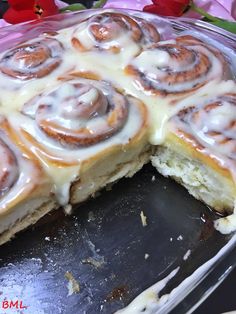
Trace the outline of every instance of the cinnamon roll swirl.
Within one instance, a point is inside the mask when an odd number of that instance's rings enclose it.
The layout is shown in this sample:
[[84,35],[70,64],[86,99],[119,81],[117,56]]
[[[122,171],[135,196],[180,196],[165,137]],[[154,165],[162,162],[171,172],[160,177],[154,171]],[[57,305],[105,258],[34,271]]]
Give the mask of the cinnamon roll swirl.
[[33,99],[28,103],[24,105],[22,112],[35,120],[39,128],[48,136],[59,142],[64,147],[79,147],[92,145],[105,140],[121,130],[126,122],[128,114],[128,110],[129,104],[127,99],[121,94],[111,89],[105,92],[99,88],[99,84],[85,82],[67,81],[54,90],[39,96]]
[[150,23],[142,19],[132,17],[121,13],[105,12],[91,17],[83,21],[75,30],[72,36],[72,45],[77,49],[82,52],[94,50],[105,51],[109,51],[113,53],[118,53],[126,47],[132,41],[141,45],[149,44],[157,42],[160,40],[160,36],[156,28]]
[[[55,205],[54,201],[49,201],[52,195],[50,195],[51,185],[49,181],[43,172],[41,167],[34,157],[21,141],[19,137],[11,127],[7,119],[1,116],[0,119],[0,217],[1,221],[0,228],[0,243],[10,239],[14,233],[22,229],[22,225],[26,226],[33,223]],[[31,222],[29,217],[35,209],[40,209],[35,215]]]
[[[162,174],[172,177],[185,186],[191,194],[216,210],[220,212],[232,212],[235,203],[236,193],[236,95],[233,91],[235,87],[223,93],[207,95],[189,100],[189,105],[179,111],[176,115],[171,118],[168,126],[169,132],[165,141],[162,147],[158,148],[156,155],[153,159],[153,163]],[[227,83],[223,83],[217,88],[227,87]]]
[[6,52],[2,57],[0,61],[0,71],[4,74],[11,77],[18,79],[25,80],[36,78],[41,78],[46,76],[59,66],[62,61],[61,55],[63,51],[63,47],[61,43],[55,39],[47,37],[39,41],[37,40],[31,41],[18,46]]
[[82,79],[78,79],[63,82],[56,88],[34,98],[22,108],[22,121],[17,121],[18,131],[26,143],[31,146],[34,154],[46,165],[45,169],[55,182],[56,194],[60,203],[64,205],[68,203],[77,203],[82,201],[99,189],[107,184],[125,176],[131,176],[147,162],[150,155],[150,146],[148,142],[148,119],[147,110],[143,103],[116,90],[109,83]]
[[[152,158],[153,165],[164,175],[171,176],[186,187],[197,198],[221,212],[233,210],[236,197],[236,105],[235,82],[222,80],[232,77],[224,56],[214,47],[192,36],[180,36],[172,40],[162,41],[155,25],[135,16],[106,10],[99,14],[87,12],[77,25],[72,21],[65,24],[65,28],[55,33],[42,34],[39,38],[22,43],[0,55],[0,116],[0,148],[0,244],[10,238],[13,234],[34,222],[51,209],[63,205],[80,203],[108,184],[124,177],[130,177]],[[169,34],[160,28],[162,36],[170,38]]]
[[181,36],[174,40],[158,43],[150,46],[142,51],[125,69],[125,73],[133,77],[138,88],[152,94],[161,96],[172,95],[176,96],[181,95],[195,91],[212,80],[221,80],[230,76],[229,70],[226,61],[220,51],[213,47],[191,36]]
[[196,106],[191,106],[180,111],[171,121],[177,126],[177,134],[195,143],[199,149],[208,150],[209,153],[216,154],[223,156],[229,160],[236,163],[236,94],[231,93],[223,95],[207,99]]

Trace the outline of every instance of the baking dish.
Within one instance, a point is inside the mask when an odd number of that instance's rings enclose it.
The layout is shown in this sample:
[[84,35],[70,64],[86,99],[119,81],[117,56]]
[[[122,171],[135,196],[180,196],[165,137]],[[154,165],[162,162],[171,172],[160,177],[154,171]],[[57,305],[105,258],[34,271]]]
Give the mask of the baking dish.
[[[180,285],[179,289],[172,293],[167,301],[153,311],[164,313],[172,311],[182,313],[194,308],[228,273],[234,267],[233,250],[236,240],[231,236],[223,236],[214,230],[212,221],[216,218],[215,214],[203,205],[189,196],[187,192],[175,183],[156,174],[155,170],[147,166],[131,180],[123,180],[110,191],[104,192],[97,198],[85,204],[70,217],[62,219],[63,214],[59,211],[49,215],[36,225],[36,230],[23,233],[14,241],[1,248],[2,267],[0,271],[2,283],[2,297],[10,299],[18,298],[23,300],[33,313],[63,313],[82,312],[96,313],[100,312],[111,313],[125,306],[138,294],[151,285],[167,276],[172,271],[178,268],[178,272],[169,282],[161,294],[167,294]],[[228,55],[234,70],[233,57],[235,46],[235,39],[233,35],[201,22],[196,22],[189,19],[164,19],[138,12],[132,12],[131,14],[145,17],[157,25],[163,37],[168,40],[173,32],[191,32],[203,39],[207,37]],[[34,38],[41,32],[51,32],[75,24],[93,11],[57,16],[40,21],[3,29],[0,31],[1,51],[27,39]],[[64,276],[66,272],[71,272],[81,285],[80,293],[67,296],[67,282]],[[187,280],[188,289],[181,290],[181,283],[196,270],[198,272]],[[140,217],[142,211],[147,217],[147,226],[143,227]],[[199,269],[204,263],[213,258],[210,262]]]

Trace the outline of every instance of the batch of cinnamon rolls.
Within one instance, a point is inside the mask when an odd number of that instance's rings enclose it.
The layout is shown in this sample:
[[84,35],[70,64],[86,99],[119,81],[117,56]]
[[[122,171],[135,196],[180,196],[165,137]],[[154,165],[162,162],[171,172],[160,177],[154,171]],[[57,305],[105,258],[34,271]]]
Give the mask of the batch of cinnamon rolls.
[[189,34],[173,34],[167,38],[163,38],[161,29],[146,19],[118,11],[104,10],[89,13],[74,25],[55,32],[43,33],[36,38],[25,41],[1,53],[0,58],[0,243],[6,242],[19,231],[34,223],[53,209],[70,206],[84,201],[98,190],[123,177],[130,177],[150,161],[161,174],[172,177],[187,188],[189,193],[220,213],[233,213],[236,196],[236,87],[233,70],[228,57],[214,45]]

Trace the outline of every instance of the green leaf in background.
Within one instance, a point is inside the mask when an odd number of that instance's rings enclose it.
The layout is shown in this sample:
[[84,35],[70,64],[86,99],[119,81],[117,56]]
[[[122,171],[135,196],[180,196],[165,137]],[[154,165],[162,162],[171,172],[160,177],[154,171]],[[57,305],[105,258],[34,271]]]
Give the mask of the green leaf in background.
[[107,0],[99,0],[95,1],[92,7],[92,8],[97,9],[95,8],[100,8],[104,6],[106,4]]
[[204,17],[204,21],[206,21],[212,24],[222,28],[228,31],[236,34],[236,22],[228,21],[211,15],[201,8],[197,7],[193,2],[191,2],[191,6],[190,8],[194,11],[198,13]]
[[[197,7],[192,0],[188,9],[191,9],[196,12],[200,14],[204,17],[204,20],[212,24],[222,28],[226,30],[235,34],[236,34],[236,22],[229,21],[221,19],[211,15],[201,8]],[[88,9],[83,4],[79,3],[75,3],[75,4],[70,5],[60,9],[60,12],[74,11],[78,11]],[[92,8],[95,9],[103,7],[106,4],[107,0],[96,0],[98,1],[94,1]]]
[[[80,3],[77,3],[70,5],[60,9],[60,11],[61,13],[69,11],[79,11],[87,9],[87,7]],[[95,1],[92,7],[94,9],[100,8],[104,6],[106,4],[107,0],[99,0]]]
[[228,20],[217,19],[219,20],[212,21],[208,21],[208,22],[224,29],[235,34],[236,34],[236,22],[226,21]]
[[62,8],[60,10],[61,13],[68,11],[78,11],[87,9],[84,5],[80,3],[75,3],[77,4],[73,4]]

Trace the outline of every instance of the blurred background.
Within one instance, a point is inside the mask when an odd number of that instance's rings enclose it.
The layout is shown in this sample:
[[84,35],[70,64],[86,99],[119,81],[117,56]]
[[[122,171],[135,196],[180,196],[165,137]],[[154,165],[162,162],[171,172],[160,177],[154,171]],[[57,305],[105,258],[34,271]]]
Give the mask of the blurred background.
[[[73,0],[62,0],[65,2],[69,4],[78,3],[78,2],[83,3],[87,8],[88,6],[88,8],[92,6],[93,0],[77,0],[79,1]],[[0,17],[2,17],[3,13],[7,10],[8,6],[7,0],[0,0]]]

